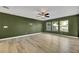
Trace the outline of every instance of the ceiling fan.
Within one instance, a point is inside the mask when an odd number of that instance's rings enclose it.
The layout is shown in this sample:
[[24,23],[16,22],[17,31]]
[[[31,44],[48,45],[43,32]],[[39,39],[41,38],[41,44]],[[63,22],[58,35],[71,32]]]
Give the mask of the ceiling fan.
[[38,10],[38,17],[47,18],[51,17],[50,16],[49,11],[46,9],[42,9]]

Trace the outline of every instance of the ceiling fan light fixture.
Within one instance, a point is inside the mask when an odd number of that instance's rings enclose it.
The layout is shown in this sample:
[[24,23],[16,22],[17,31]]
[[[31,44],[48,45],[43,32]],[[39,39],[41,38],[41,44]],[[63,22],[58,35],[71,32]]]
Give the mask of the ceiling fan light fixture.
[[38,15],[42,18],[46,18],[44,17],[49,18],[50,15],[48,9],[42,8],[44,9],[40,9]]

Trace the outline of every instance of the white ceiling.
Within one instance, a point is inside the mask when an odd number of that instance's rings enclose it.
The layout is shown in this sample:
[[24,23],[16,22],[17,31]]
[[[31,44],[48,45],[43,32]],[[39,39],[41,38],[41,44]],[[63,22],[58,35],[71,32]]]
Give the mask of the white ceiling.
[[[0,7],[0,12],[2,12],[15,15],[26,17],[35,19],[40,20],[46,20],[53,19],[66,16],[72,15],[79,14],[79,7],[77,6],[6,6],[10,9],[3,8],[1,5]],[[42,19],[41,17],[37,17],[38,13],[38,9],[39,10],[43,8],[45,8],[49,10],[50,16],[51,17]]]

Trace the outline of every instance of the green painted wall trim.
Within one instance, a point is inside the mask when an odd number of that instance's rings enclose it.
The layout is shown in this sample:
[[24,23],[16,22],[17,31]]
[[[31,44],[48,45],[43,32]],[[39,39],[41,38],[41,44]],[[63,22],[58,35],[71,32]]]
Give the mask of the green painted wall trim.
[[[60,18],[48,20],[44,22],[43,27],[43,31],[46,32],[54,33],[67,35],[71,36],[75,36],[78,37],[79,35],[79,25],[78,27],[79,23],[78,25],[79,19],[78,21],[79,15],[72,15],[74,16],[69,16]],[[58,22],[62,20],[66,20],[66,18],[69,22],[69,32],[59,32],[61,31],[56,32],[50,31],[46,31],[46,24],[45,26],[46,22],[49,22],[58,21]],[[59,26],[59,28],[60,28],[60,27]]]
[[[42,22],[40,21],[29,18],[20,17],[20,16],[11,15],[3,13],[0,13],[0,38],[3,38],[16,36],[28,34],[33,33],[37,33],[42,31]],[[3,26],[8,26],[8,28],[3,28]]]

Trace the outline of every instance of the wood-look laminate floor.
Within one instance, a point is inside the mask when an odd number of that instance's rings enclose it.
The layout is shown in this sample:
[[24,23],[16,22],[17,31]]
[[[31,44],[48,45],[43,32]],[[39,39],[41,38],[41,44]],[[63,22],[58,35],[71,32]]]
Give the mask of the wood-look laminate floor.
[[15,39],[8,40],[4,40],[0,41],[0,52],[3,53],[8,53],[6,52],[11,53],[68,53],[66,52],[76,53],[77,52],[78,54],[79,50],[79,42],[78,38],[71,38],[57,35],[46,33],[40,33],[40,34],[29,36],[24,37]]

